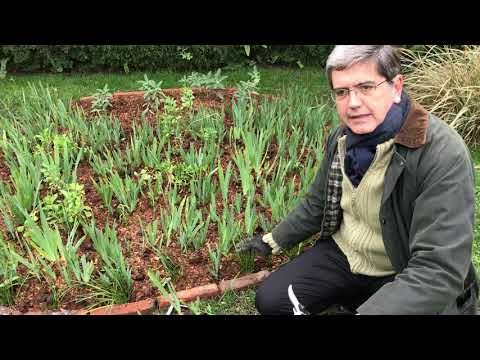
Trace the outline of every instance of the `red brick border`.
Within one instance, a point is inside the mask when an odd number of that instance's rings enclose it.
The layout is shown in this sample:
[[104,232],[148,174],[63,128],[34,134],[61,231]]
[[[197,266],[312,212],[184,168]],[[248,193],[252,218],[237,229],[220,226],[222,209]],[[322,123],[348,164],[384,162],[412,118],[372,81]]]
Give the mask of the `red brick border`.
[[242,277],[230,280],[224,280],[220,282],[219,287],[220,291],[223,293],[228,290],[237,290],[246,288],[257,284],[264,280],[270,273],[269,271],[265,270],[257,273],[253,273]]
[[[196,300],[198,298],[206,299],[220,294],[220,289],[217,284],[212,283],[214,284],[210,284],[189,289],[177,292],[176,295],[178,299],[184,302],[188,302]],[[163,296],[157,297],[157,306],[159,309],[164,308],[170,306],[170,302]]]
[[[108,306],[90,310],[83,310],[71,311],[65,310],[45,312],[33,311],[23,315],[123,315],[150,314],[157,310],[170,306],[170,302],[163,295],[154,299],[149,299],[131,303]],[[188,302],[197,300],[198,298],[205,299],[213,297],[230,290],[239,290],[254,286],[261,282],[270,275],[270,271],[264,270],[259,272],[250,274],[239,278],[221,281],[218,285],[214,283],[180,291],[176,293],[177,298],[183,302]],[[21,313],[6,307],[0,307],[0,315],[21,315]]]
[[104,307],[95,309],[88,311],[81,311],[76,313],[76,315],[125,315],[144,314],[148,314],[153,312],[156,308],[156,301],[151,299],[140,301],[132,303],[122,304]]

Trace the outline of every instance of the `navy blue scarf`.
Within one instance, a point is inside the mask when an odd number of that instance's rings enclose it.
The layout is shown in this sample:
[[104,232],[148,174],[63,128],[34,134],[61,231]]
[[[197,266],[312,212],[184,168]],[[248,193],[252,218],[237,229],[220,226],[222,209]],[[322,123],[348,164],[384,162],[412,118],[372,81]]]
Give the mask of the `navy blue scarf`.
[[376,150],[377,145],[381,144],[393,138],[401,128],[405,120],[407,114],[410,108],[410,100],[406,92],[402,92],[401,101],[399,104],[394,103],[387,113],[384,121],[371,133],[358,135],[354,133],[347,127],[345,132],[347,136],[346,145],[345,170],[353,185],[357,187],[373,160]]

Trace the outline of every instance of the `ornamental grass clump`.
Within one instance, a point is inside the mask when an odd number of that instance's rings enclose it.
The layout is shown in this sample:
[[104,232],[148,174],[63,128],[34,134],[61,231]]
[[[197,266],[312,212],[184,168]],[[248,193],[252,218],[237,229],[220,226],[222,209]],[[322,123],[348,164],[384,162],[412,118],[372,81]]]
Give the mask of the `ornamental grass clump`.
[[131,269],[124,257],[120,245],[115,228],[115,224],[111,227],[107,224],[103,231],[97,228],[94,221],[89,225],[84,225],[85,232],[92,241],[94,247],[101,261],[101,268],[100,275],[94,283],[88,284],[93,293],[83,300],[94,299],[98,302],[94,305],[107,305],[125,303],[129,301],[131,296],[133,286],[131,276]]
[[16,253],[12,246],[5,242],[5,241],[0,233],[0,305],[11,305],[14,303],[15,295],[15,291],[21,280],[20,276],[17,272],[18,262],[14,255]]
[[441,118],[459,133],[467,144],[476,147],[480,144],[480,46],[465,46],[461,49],[448,47],[426,46],[424,51],[418,52],[402,49],[405,60],[405,66],[406,72],[405,83],[410,95],[430,112]]

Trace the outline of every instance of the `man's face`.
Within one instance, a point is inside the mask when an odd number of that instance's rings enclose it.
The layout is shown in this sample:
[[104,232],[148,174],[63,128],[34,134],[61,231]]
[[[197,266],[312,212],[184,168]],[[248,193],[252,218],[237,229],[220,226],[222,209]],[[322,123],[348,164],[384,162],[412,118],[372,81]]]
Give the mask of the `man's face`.
[[[401,99],[401,95],[403,84],[403,79],[401,75],[397,75],[393,80],[393,84],[388,82],[382,84],[375,88],[374,86],[387,79],[378,73],[374,61],[355,64],[348,68],[340,71],[333,70],[331,74],[333,89],[344,88],[348,88],[351,90],[345,98],[336,100],[337,111],[342,122],[352,130],[355,134],[365,134],[373,132],[379,124],[383,122],[387,113],[394,102],[399,103]],[[352,86],[363,84],[374,87],[368,95],[364,95]]]

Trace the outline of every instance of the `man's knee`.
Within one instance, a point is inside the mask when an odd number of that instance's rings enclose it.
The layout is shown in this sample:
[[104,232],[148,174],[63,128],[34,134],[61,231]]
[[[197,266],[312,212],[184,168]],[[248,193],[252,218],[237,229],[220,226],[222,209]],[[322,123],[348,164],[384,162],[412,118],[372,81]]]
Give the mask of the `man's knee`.
[[280,304],[280,296],[269,289],[268,284],[262,283],[256,292],[255,303],[256,308],[260,314],[265,315],[272,315],[281,313]]

